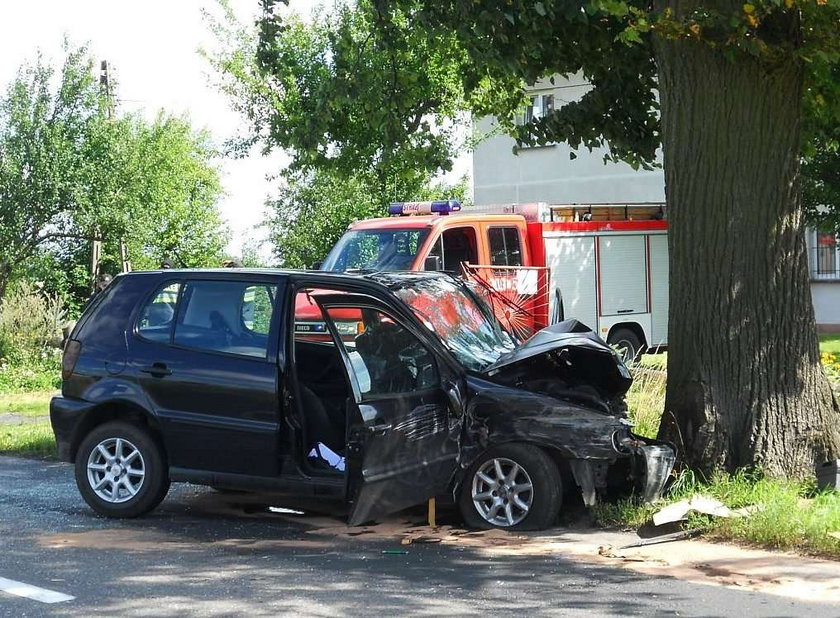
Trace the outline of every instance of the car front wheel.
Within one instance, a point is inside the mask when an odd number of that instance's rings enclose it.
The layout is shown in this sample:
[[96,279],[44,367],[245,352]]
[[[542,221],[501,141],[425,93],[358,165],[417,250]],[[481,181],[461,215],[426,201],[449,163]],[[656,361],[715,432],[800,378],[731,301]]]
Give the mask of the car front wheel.
[[496,528],[526,530],[536,530],[550,527],[556,519],[562,502],[562,482],[556,463],[542,450],[536,446],[514,443],[489,448],[470,466],[461,484],[459,507],[468,526],[478,528]]
[[82,442],[77,453],[75,463],[75,476],[77,485],[84,500],[98,513],[109,517],[126,518],[136,517],[152,510],[162,501],[168,491],[170,483],[162,450],[154,438],[145,429],[129,423],[117,421],[107,423],[95,428]]

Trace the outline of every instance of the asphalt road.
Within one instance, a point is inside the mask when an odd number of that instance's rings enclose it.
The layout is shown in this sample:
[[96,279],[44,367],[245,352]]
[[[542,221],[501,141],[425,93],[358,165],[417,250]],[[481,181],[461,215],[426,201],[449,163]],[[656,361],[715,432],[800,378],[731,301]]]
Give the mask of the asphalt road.
[[489,557],[474,548],[440,544],[409,546],[407,554],[383,554],[383,550],[403,549],[393,541],[372,535],[354,537],[307,533],[324,516],[276,514],[242,506],[242,497],[222,496],[208,489],[176,484],[163,505],[147,517],[124,522],[95,517],[77,494],[70,465],[0,457],[0,580],[4,578],[73,596],[72,600],[49,604],[0,592],[0,616],[81,615],[225,616],[298,614],[322,616],[356,615],[432,614],[436,615],[515,614],[602,616],[839,616],[840,609],[823,604],[810,604],[768,595],[642,575],[617,568],[598,567],[560,554]]

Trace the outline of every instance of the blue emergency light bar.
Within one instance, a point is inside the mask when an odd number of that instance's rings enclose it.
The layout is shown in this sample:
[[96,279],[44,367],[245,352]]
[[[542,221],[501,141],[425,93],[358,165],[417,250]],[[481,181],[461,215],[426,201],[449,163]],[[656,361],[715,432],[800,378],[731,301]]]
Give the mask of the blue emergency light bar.
[[408,202],[390,203],[388,211],[389,215],[394,216],[420,215],[429,214],[436,214],[447,215],[452,212],[457,212],[461,210],[461,205],[457,200],[451,199],[450,200],[423,202]]

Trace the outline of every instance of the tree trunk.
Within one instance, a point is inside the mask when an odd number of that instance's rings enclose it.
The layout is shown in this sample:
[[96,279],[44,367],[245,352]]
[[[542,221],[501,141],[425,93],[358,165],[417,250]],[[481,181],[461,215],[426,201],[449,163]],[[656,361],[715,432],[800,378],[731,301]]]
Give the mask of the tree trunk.
[[12,268],[9,262],[2,262],[0,265],[0,303],[1,305],[8,289],[8,285],[10,281]]
[[670,251],[670,303],[668,385],[660,436],[676,442],[687,465],[705,471],[755,466],[773,476],[812,477],[814,464],[840,457],[840,409],[821,367],[810,291],[799,176],[800,133],[803,67],[795,58],[771,66],[741,55],[731,62],[703,42],[657,40],[656,49],[659,76]]

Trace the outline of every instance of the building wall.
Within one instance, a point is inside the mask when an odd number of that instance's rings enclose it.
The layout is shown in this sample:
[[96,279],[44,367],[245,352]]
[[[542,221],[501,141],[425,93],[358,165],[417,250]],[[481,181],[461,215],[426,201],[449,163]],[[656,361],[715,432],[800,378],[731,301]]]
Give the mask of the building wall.
[[811,292],[814,306],[816,321],[819,327],[822,332],[840,333],[840,282],[818,281],[812,281],[811,286]]
[[[570,155],[572,149],[564,144],[519,149],[514,154],[515,140],[505,135],[500,135],[495,120],[488,117],[475,121],[475,129],[480,136],[491,136],[477,144],[473,154],[474,201],[476,205],[511,203],[546,202],[556,204],[614,202],[665,202],[663,169],[636,170],[624,163],[603,163],[604,150],[580,148],[573,160]],[[812,274],[815,278],[811,286],[817,324],[825,331],[840,332],[840,247],[838,247],[837,270],[833,276],[815,276],[815,234],[810,230],[807,235]],[[583,95],[589,88],[580,77],[567,80],[556,78],[554,85],[545,80],[537,83],[530,91],[531,95],[552,94],[556,108]]]

